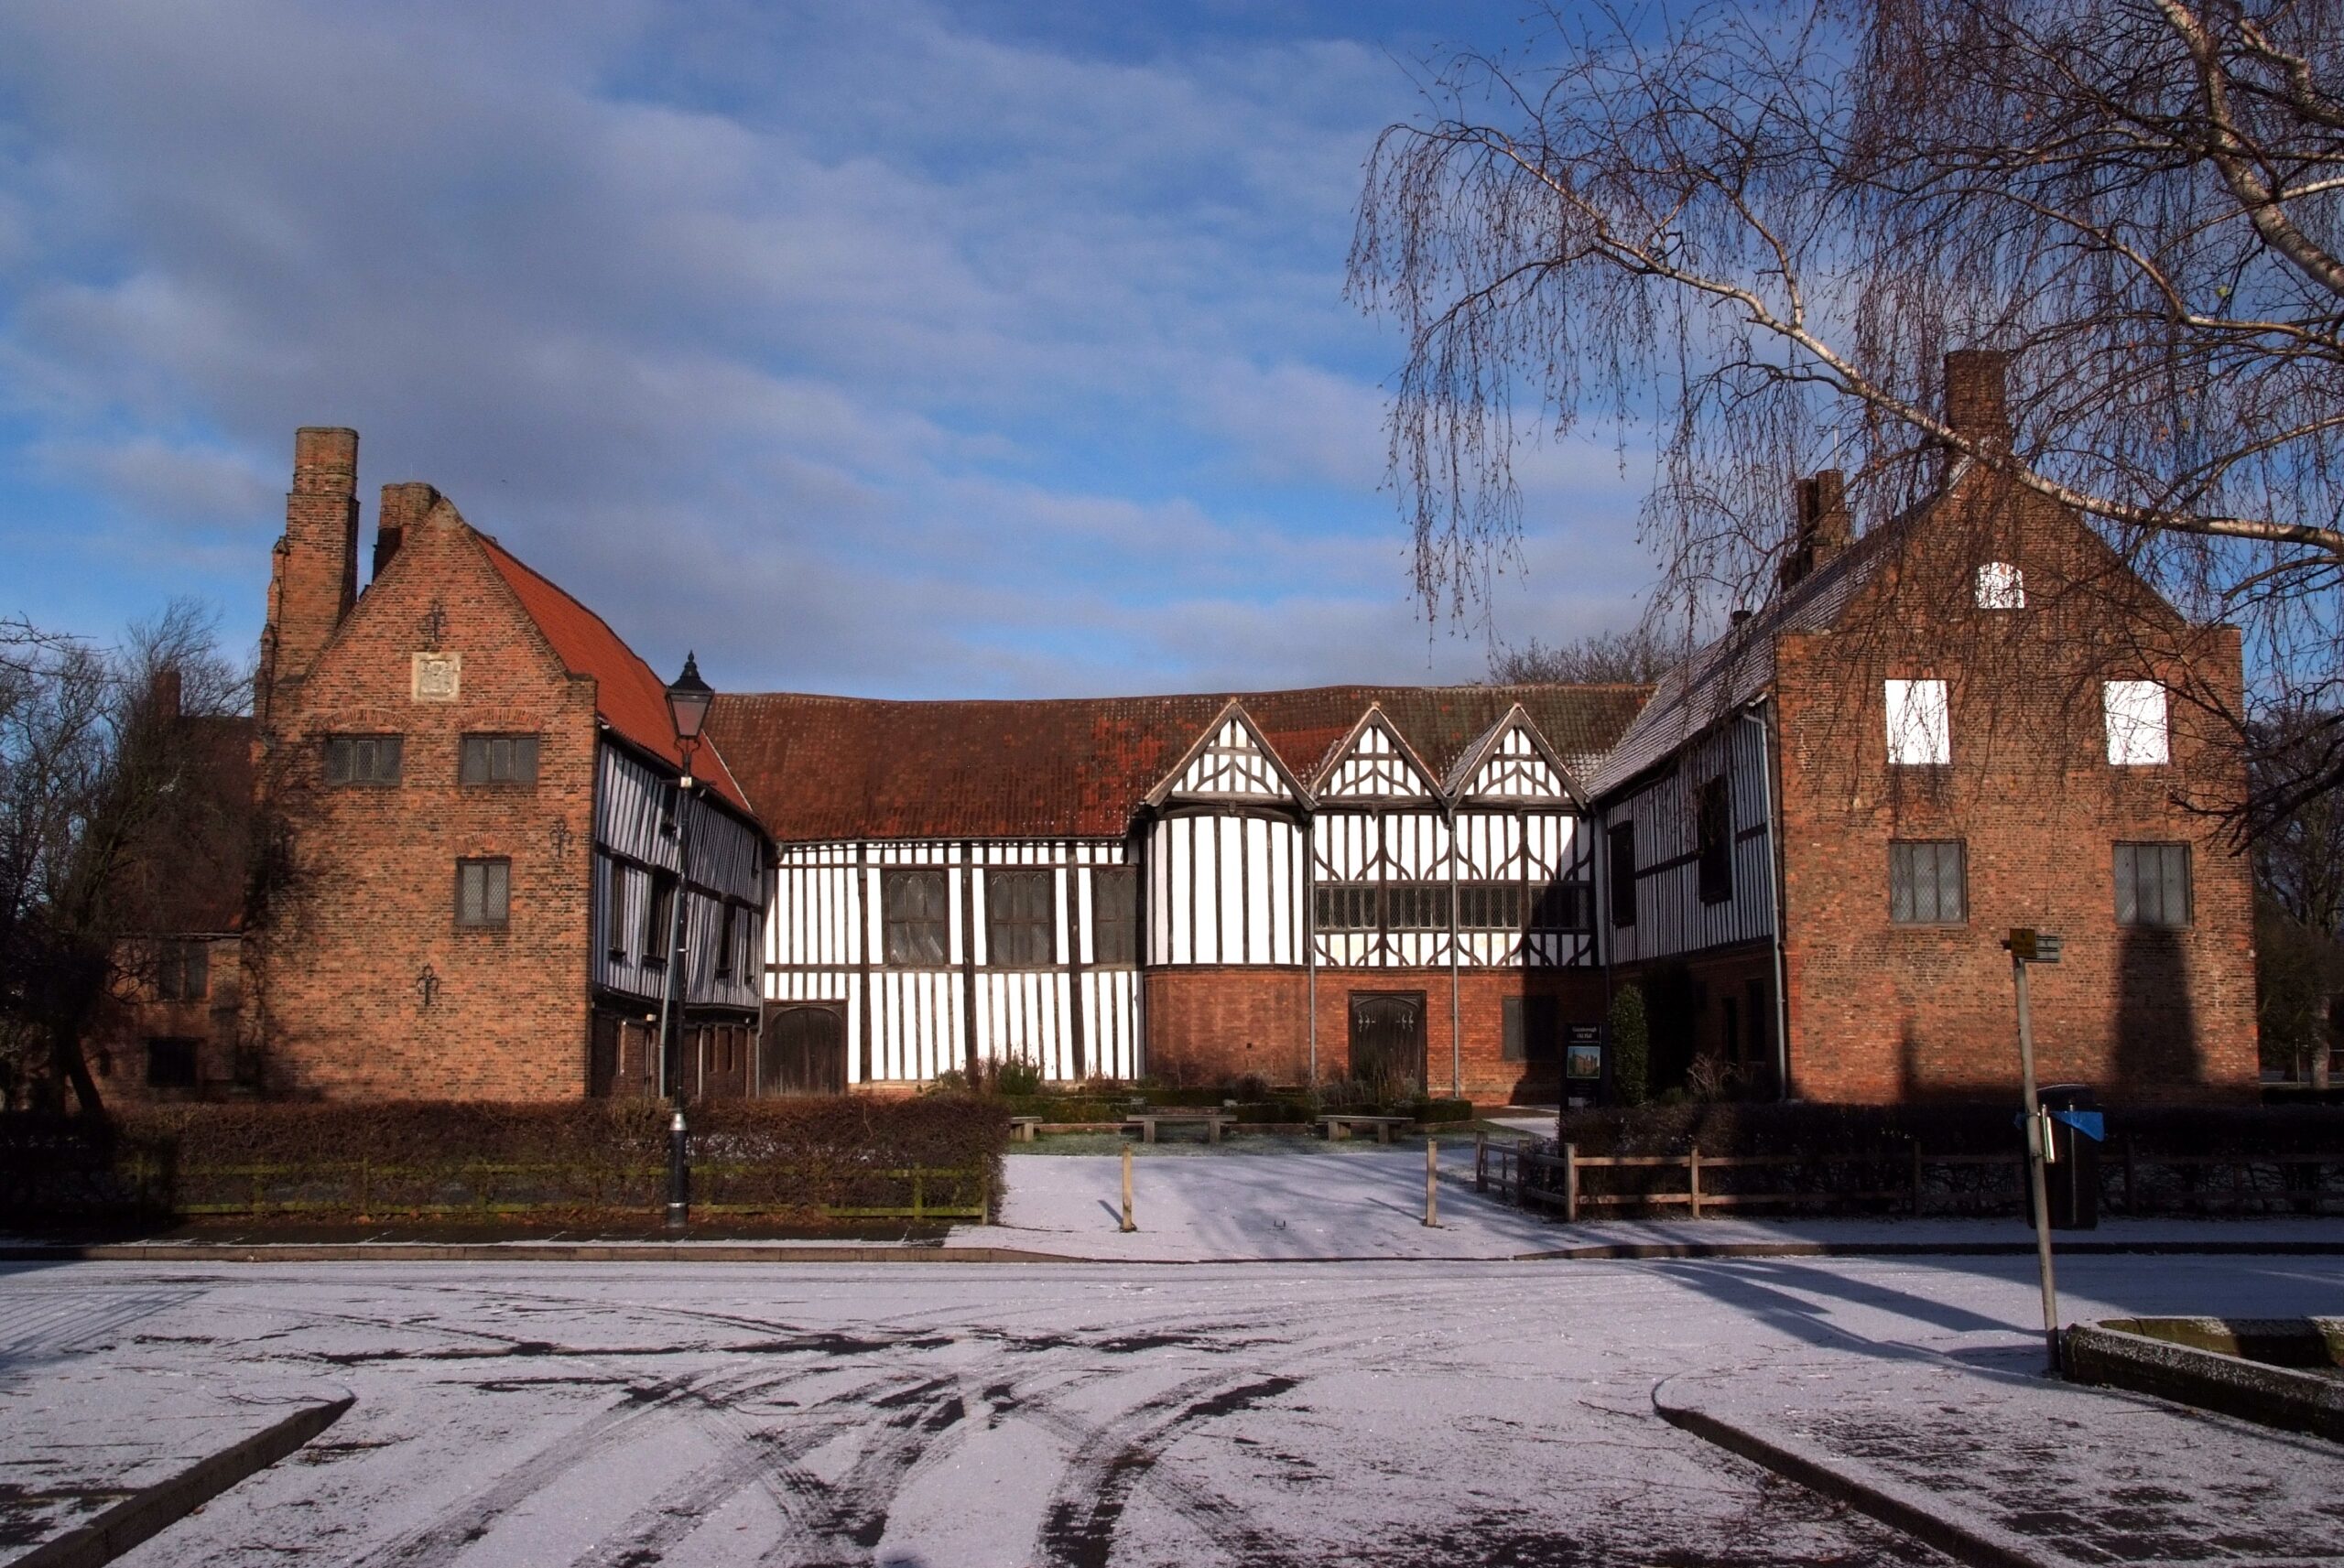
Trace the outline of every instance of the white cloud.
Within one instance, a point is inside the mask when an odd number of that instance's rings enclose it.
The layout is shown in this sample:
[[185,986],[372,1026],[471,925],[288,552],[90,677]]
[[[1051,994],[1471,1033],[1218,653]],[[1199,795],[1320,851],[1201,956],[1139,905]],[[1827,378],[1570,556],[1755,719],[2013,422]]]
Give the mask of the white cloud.
[[[425,478],[653,651],[673,625],[706,622],[740,680],[932,694],[1367,678],[1478,671],[1476,644],[1425,630],[1407,599],[1407,543],[1386,494],[1377,375],[1398,349],[1340,301],[1338,280],[1361,158],[1376,126],[1411,108],[1406,83],[1370,41],[1211,42],[1117,58],[975,30],[946,8],[468,5],[371,9],[256,0],[216,6],[30,4],[0,11],[0,90],[20,120],[1,135],[0,406],[28,434],[0,468],[84,486],[128,516],[111,549],[140,555],[189,524],[272,531],[292,426],[358,426],[365,481]],[[1617,480],[1533,457],[1534,500],[1617,514],[1627,527]],[[1619,597],[1642,568],[1614,550],[1558,562],[1576,592]],[[266,561],[254,552],[233,614],[255,623]]]

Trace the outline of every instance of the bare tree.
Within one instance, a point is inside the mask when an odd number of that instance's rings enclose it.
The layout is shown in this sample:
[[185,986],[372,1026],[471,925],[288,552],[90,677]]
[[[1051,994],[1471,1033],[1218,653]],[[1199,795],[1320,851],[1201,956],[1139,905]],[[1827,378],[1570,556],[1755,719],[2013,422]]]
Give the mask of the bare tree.
[[[1459,610],[1520,526],[1510,462],[1520,404],[1557,434],[1593,417],[1652,429],[1659,457],[1643,524],[1666,569],[1656,611],[1693,621],[1764,596],[1782,547],[1785,475],[1844,469],[1857,515],[1876,524],[1928,492],[1956,455],[2082,512],[2129,562],[2197,619],[2241,624],[2257,702],[2339,716],[2339,580],[2344,571],[2344,0],[2248,5],[2234,0],[1784,0],[1553,16],[1547,61],[1459,58],[1431,80],[1432,117],[1385,131],[1369,166],[1349,270],[1353,297],[1405,327],[1408,349],[1391,417],[1392,465],[1417,543],[1417,587],[1429,604]],[[1963,345],[2006,350],[2014,373],[2008,440],[1958,431],[1943,411],[1942,354]],[[2328,770],[2296,781],[2314,792],[2344,775],[2344,744]]]
[[1548,645],[1534,637],[1522,645],[1503,645],[1492,650],[1489,661],[1489,681],[1494,685],[1545,684],[1612,684],[1645,685],[1656,681],[1684,652],[1642,622],[1625,632],[1591,633],[1571,641]]
[[210,612],[179,600],[111,650],[25,628],[0,665],[0,1026],[16,1058],[6,1065],[44,1101],[60,1105],[66,1087],[87,1113],[103,1108],[82,1051],[83,1037],[107,998],[141,981],[139,935],[171,928],[172,901],[184,882],[188,857],[218,841],[217,752],[185,719],[230,714],[240,707],[248,685],[217,652]]

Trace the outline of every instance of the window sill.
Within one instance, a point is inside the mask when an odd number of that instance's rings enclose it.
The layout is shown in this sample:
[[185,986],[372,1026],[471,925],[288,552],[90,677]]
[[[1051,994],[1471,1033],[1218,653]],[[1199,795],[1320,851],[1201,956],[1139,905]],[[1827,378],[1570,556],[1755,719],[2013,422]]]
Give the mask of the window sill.
[[1913,921],[1900,922],[1892,920],[1892,929],[1897,931],[1934,933],[1963,932],[1971,928],[1969,920],[1927,922]]

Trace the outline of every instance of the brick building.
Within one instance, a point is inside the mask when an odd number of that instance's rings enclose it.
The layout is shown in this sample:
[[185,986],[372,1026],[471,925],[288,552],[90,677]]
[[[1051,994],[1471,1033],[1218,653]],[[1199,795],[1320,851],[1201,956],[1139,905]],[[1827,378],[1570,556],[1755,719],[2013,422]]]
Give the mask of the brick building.
[[247,1000],[267,1091],[289,1096],[539,1099],[650,1088],[657,1070],[656,1028],[673,937],[687,961],[684,1050],[672,1066],[692,1092],[747,1092],[757,1000],[753,958],[761,943],[767,842],[712,743],[691,759],[698,788],[678,793],[682,764],[659,679],[600,619],[465,521],[449,500],[423,483],[384,487],[369,586],[357,590],[356,433],[311,427],[298,433],[286,532],[277,547],[255,708],[261,821],[271,843],[265,908],[247,953]]
[[[354,433],[304,429],[273,579],[254,735],[264,847],[258,921],[242,934],[241,1055],[211,1049],[223,1079],[288,1095],[531,1098],[653,1092],[666,955],[680,952],[690,1032],[673,1068],[690,1095],[909,1089],[988,1061],[1027,1059],[1048,1078],[1372,1079],[1495,1102],[1596,1092],[1565,1072],[1626,980],[1644,995],[1663,1082],[1693,1076],[1731,1092],[1853,1101],[2003,1091],[2014,1077],[2005,926],[2056,929],[2068,957],[2035,989],[2045,1076],[2093,1081],[2117,1098],[2243,1090],[2256,1078],[2250,877],[2200,805],[2236,798],[2240,762],[2219,736],[2241,699],[2236,633],[2187,623],[2075,516],[1967,461],[1948,463],[1937,494],[1858,539],[1832,473],[1802,481],[1779,591],[1656,687],[1384,687],[1026,702],[892,702],[789,694],[718,696],[688,795],[658,679],[605,623],[417,483],[385,487],[371,584],[358,591]],[[2007,439],[1997,358],[1950,360],[1951,418],[1978,439]]]
[[[2009,926],[2058,931],[2067,957],[2033,987],[2043,1077],[2083,1081],[2131,1098],[2248,1089],[2257,1079],[2251,871],[2208,807],[2241,799],[2241,653],[2234,630],[2189,625],[2071,512],[1966,460],[1949,461],[1937,494],[1857,539],[1832,472],[1802,481],[1780,593],[1667,676],[1593,778],[1606,836],[1604,904],[1613,977],[1637,979],[1678,1065],[1698,1054],[1762,1091],[1855,1102],[1999,1091],[2015,1079],[2011,968],[1997,941]],[[1949,424],[1988,445],[2009,440],[1999,354],[1948,356]]]

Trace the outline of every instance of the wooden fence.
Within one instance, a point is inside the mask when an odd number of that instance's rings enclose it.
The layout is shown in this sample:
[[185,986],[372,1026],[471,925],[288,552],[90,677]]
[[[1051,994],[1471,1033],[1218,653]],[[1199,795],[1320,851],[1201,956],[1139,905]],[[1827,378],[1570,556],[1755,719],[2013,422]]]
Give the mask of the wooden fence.
[[[1695,1147],[1683,1155],[1587,1156],[1565,1142],[1553,1152],[1476,1138],[1475,1190],[1494,1193],[1520,1207],[1550,1207],[1574,1222],[1584,1209],[1685,1207],[1695,1219],[1716,1208],[1746,1206],[1809,1206],[1894,1205],[1916,1217],[1926,1214],[1933,1197],[1954,1203],[1985,1196],[2004,1205],[2024,1203],[2024,1154],[1931,1154],[1914,1142],[1903,1156],[1709,1156]],[[2144,1154],[2127,1138],[2103,1155],[2100,1163],[2102,1206],[2121,1214],[2247,1212],[2324,1213],[2344,1211],[2344,1157]],[[1682,1188],[1589,1191],[1592,1173],[1683,1171]],[[1721,1188],[1720,1173],[1766,1170],[1806,1173],[1838,1172],[1845,1181],[1753,1190],[1730,1175]],[[1989,1193],[1932,1185],[1929,1174],[1966,1169],[2007,1173]]]

